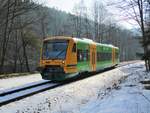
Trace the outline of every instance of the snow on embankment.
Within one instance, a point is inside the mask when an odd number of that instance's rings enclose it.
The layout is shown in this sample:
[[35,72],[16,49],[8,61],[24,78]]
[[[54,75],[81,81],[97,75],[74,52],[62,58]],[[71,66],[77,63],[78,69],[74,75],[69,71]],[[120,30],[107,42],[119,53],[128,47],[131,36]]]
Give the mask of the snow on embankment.
[[102,100],[98,100],[90,102],[80,109],[80,113],[91,113],[92,110],[92,113],[150,113],[150,90],[146,90],[143,88],[143,84],[140,83],[140,81],[142,81],[146,79],[150,79],[150,73],[145,72],[145,69],[144,64],[137,64],[135,65],[129,66],[126,68],[121,69],[122,71],[127,72],[129,73],[127,78],[126,79],[123,83],[119,85],[119,90],[114,90]]
[[40,93],[30,97],[28,97],[19,101],[3,106],[0,108],[0,112],[5,113],[16,113],[14,112],[21,113],[19,112],[30,113],[36,112],[45,113],[74,113],[81,112],[81,108],[91,102],[95,100],[102,99],[112,88],[117,87],[117,86],[121,80],[131,73],[131,71],[128,72],[128,68],[134,65],[130,64],[129,66],[126,66],[118,68],[99,74],[95,75],[96,76],[91,77],[63,86],[50,90]]

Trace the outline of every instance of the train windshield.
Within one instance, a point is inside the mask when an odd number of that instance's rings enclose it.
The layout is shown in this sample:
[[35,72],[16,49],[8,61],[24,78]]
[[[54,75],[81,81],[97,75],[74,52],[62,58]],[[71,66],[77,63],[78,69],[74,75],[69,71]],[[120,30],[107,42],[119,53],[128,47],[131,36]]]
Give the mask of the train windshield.
[[68,45],[68,41],[66,40],[51,40],[49,41],[45,41],[43,45],[43,56],[42,54],[43,58],[44,59],[65,59]]

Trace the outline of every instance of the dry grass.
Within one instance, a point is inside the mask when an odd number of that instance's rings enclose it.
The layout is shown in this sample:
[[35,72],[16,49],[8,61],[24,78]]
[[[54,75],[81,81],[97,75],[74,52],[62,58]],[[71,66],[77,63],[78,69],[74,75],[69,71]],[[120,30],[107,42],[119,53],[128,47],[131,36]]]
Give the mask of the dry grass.
[[23,76],[28,76],[28,75],[36,73],[37,72],[26,72],[24,73],[14,73],[6,74],[2,74],[0,75],[0,79],[4,79],[9,78]]

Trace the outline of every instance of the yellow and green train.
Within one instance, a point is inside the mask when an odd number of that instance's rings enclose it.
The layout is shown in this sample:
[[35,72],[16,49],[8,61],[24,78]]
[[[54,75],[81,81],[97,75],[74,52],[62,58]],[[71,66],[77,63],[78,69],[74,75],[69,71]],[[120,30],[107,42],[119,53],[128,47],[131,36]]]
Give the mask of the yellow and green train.
[[79,76],[79,73],[88,72],[94,72],[108,68],[116,66],[119,62],[119,48],[112,45],[103,44],[94,42],[94,41],[87,39],[82,39],[69,37],[59,36],[55,36],[57,37],[52,37],[46,38],[43,42],[43,46],[41,50],[41,53],[39,70],[41,74],[43,79],[50,80],[59,81],[74,77]]

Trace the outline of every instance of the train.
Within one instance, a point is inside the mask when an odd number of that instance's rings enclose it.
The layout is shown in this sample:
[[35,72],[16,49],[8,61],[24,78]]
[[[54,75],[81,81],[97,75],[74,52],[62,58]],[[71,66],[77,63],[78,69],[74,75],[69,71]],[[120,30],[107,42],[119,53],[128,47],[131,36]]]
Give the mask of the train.
[[61,81],[76,77],[80,75],[80,73],[89,72],[96,72],[107,68],[114,67],[119,64],[119,48],[109,44],[104,44],[98,43],[92,40],[84,38],[80,38],[61,36],[56,36],[54,37],[47,37],[47,38],[43,40],[43,45],[41,49],[40,61],[39,65],[38,70],[41,73],[42,79],[56,81]]

